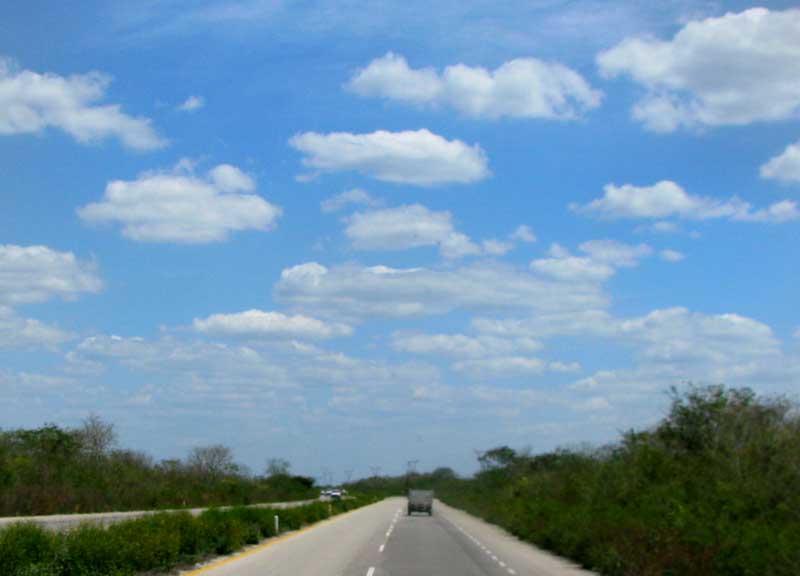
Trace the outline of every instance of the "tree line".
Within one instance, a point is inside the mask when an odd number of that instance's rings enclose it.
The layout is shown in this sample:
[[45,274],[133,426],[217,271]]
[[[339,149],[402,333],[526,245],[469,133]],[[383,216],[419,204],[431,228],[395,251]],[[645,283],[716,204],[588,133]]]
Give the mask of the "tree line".
[[34,429],[0,430],[0,516],[31,515],[234,505],[312,498],[317,496],[313,479],[290,474],[289,462],[279,459],[270,460],[263,474],[255,475],[235,462],[232,450],[224,445],[193,447],[183,459],[155,460],[145,453],[118,447],[114,426],[91,414],[78,428],[65,428],[50,424]]
[[434,489],[441,500],[503,526],[518,537],[572,559],[603,574],[615,576],[687,575],[776,576],[797,575],[800,564],[800,418],[797,404],[786,399],[757,397],[751,390],[712,386],[673,391],[670,412],[652,429],[626,432],[615,444],[592,449],[562,449],[535,455],[503,446],[479,453],[479,472],[465,479],[446,468],[409,476],[369,478],[352,485],[361,491],[385,495],[403,493],[407,486]]

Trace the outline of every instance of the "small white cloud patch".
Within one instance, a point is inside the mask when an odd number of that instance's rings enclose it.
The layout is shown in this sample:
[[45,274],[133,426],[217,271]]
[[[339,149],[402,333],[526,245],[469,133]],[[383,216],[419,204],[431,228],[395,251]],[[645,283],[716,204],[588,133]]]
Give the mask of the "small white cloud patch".
[[34,319],[19,317],[10,307],[0,306],[0,348],[23,349],[41,347],[51,348],[73,339],[74,335],[53,326],[48,325]]
[[98,223],[118,222],[123,226],[122,232],[125,237],[142,242],[168,242],[194,244],[224,241],[234,231],[272,229],[282,210],[254,193],[255,181],[235,166],[224,164],[214,167],[203,177],[196,176],[190,162],[181,162],[172,171],[146,172],[133,181],[116,180],[108,183],[102,201],[84,206],[77,211],[83,221]]
[[[725,200],[690,194],[674,181],[663,180],[651,186],[638,186],[627,184],[620,186],[609,184],[604,187],[604,195],[584,205],[570,204],[570,209],[577,212],[610,219],[654,219],[677,218],[689,220],[729,219],[733,221],[748,222],[780,223],[800,219],[800,213],[795,202],[788,200],[780,201],[761,209],[754,209],[752,205],[736,197]],[[664,230],[669,225],[660,222],[659,226]]]
[[203,319],[194,319],[193,326],[196,331],[208,334],[256,338],[292,337],[318,339],[339,336],[346,336],[352,334],[352,328],[345,324],[324,322],[312,317],[301,315],[287,315],[277,312],[257,310],[253,309],[239,313],[229,314],[215,314]]
[[458,140],[448,140],[425,129],[415,131],[391,132],[381,130],[366,134],[343,132],[324,134],[308,132],[295,135],[289,142],[291,146],[304,154],[303,163],[307,167],[326,172],[355,171],[377,180],[423,186],[431,186],[456,183],[470,183],[484,179],[489,176],[488,161],[484,151],[477,145],[470,146]]
[[685,255],[678,251],[670,249],[665,249],[660,252],[660,258],[668,262],[674,263],[679,262],[685,259]]
[[0,303],[12,305],[47,301],[55,297],[72,299],[83,293],[98,293],[104,285],[97,274],[96,264],[78,260],[73,253],[56,251],[45,246],[30,246],[0,245]]
[[762,177],[786,182],[800,182],[800,141],[788,146],[781,154],[771,159],[760,167],[760,173]]
[[562,64],[531,58],[516,59],[504,63],[495,70],[458,64],[447,67],[440,73],[431,68],[411,69],[403,56],[389,52],[356,73],[347,85],[349,90],[362,96],[375,97],[421,105],[449,106],[469,116],[488,118],[511,117],[523,118],[574,119],[586,111],[599,106],[602,100],[602,93],[593,89],[581,75]]
[[65,77],[54,74],[43,74],[27,70],[17,70],[11,60],[0,57],[0,134],[38,133],[50,127],[61,129],[82,143],[99,141],[111,137],[117,138],[127,147],[139,150],[149,150],[163,147],[167,143],[154,130],[150,119],[142,117],[132,117],[122,112],[118,104],[97,104],[103,98],[111,81],[110,77],[96,72]]
[[457,231],[452,222],[452,215],[447,211],[433,211],[419,204],[391,208],[355,213],[346,220],[348,224],[345,233],[356,250],[403,250],[425,246],[437,246],[445,258],[454,259],[477,255],[502,256],[515,247],[512,243],[491,239],[483,241],[479,246],[466,235]]
[[519,241],[527,243],[534,243],[537,239],[533,231],[529,226],[525,225],[519,225],[515,230],[510,236],[511,240]]
[[176,109],[183,112],[193,112],[199,110],[205,106],[205,99],[201,96],[191,95],[182,103]]
[[575,256],[567,249],[557,244],[553,244],[549,250],[549,258],[536,259],[531,264],[531,269],[547,276],[566,281],[577,280],[592,282],[602,282],[613,276],[618,268],[629,268],[637,266],[640,260],[652,254],[652,249],[644,244],[630,245],[610,240],[595,240],[582,243],[579,248],[586,256]]
[[381,205],[383,203],[378,199],[374,198],[366,191],[359,188],[355,188],[335,195],[322,201],[320,205],[322,212],[328,213],[337,212],[349,206],[364,206],[373,208]]

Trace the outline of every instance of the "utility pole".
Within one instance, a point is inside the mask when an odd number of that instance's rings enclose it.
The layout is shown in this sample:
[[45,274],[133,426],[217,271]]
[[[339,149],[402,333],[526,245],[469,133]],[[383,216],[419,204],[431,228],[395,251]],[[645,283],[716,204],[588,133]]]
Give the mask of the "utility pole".
[[349,484],[352,478],[353,473],[353,469],[346,469],[348,470],[344,470],[344,473],[345,483]]

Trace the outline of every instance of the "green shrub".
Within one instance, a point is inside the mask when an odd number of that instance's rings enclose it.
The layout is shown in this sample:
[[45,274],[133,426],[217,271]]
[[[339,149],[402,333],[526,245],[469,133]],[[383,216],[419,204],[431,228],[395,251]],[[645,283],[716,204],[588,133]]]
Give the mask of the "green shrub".
[[169,514],[156,514],[113,525],[106,532],[106,537],[114,543],[117,549],[118,564],[138,571],[157,569],[166,570],[175,565],[180,558],[181,544],[181,533],[176,530]]
[[109,536],[107,530],[98,526],[83,525],[64,534],[60,562],[62,576],[106,576],[112,574],[133,574],[133,569],[122,565],[117,542]]
[[247,539],[247,526],[238,519],[233,513],[221,511],[217,509],[211,509],[202,513],[198,519],[202,525],[213,552],[217,554],[228,554],[242,547]]
[[21,523],[12,525],[0,531],[0,574],[14,576],[18,574],[22,574],[24,570],[34,570],[32,566],[37,565],[51,558],[54,554],[54,538],[42,528],[32,523]]

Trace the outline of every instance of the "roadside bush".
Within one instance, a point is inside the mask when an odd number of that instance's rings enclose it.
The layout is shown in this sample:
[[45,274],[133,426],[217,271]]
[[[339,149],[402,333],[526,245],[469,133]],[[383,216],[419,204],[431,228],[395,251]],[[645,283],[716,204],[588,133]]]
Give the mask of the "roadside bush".
[[111,537],[106,529],[94,526],[84,525],[66,533],[59,538],[63,548],[58,563],[60,567],[60,576],[105,576],[109,575],[120,576],[133,573],[132,567],[126,570],[122,564],[116,539]]
[[236,517],[235,513],[222,511],[217,509],[211,509],[202,513],[198,518],[205,532],[212,551],[217,554],[228,554],[244,545],[247,537],[247,526]]
[[0,574],[7,575],[21,574],[23,570],[33,571],[32,566],[41,564],[54,556],[54,538],[43,529],[33,524],[16,524],[0,531]]
[[[274,536],[274,515],[279,514],[282,531],[292,530],[328,517],[329,504],[324,502],[280,510],[261,508],[210,509],[195,518],[187,512],[154,514],[106,527],[84,525],[62,534],[52,533],[33,524],[15,524],[0,531],[0,576],[129,576],[148,571],[167,572],[181,563],[189,562],[214,554],[229,554],[248,544],[256,544],[264,537]],[[375,500],[358,498],[329,505],[334,513],[370,503]]]
[[177,563],[180,558],[181,544],[181,533],[175,529],[175,523],[170,519],[169,514],[157,514],[114,525],[108,528],[106,536],[116,545],[119,565],[130,567],[137,571],[142,571],[152,569],[167,569]]

